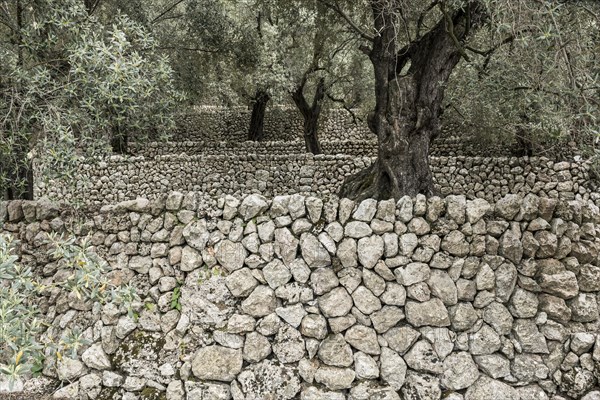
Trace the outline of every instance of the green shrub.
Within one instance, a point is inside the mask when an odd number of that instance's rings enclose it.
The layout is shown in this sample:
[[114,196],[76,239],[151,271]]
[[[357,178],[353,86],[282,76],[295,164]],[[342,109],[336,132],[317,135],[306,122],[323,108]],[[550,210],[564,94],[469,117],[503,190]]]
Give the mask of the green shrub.
[[73,237],[65,239],[56,235],[47,235],[52,255],[60,268],[71,271],[64,280],[47,285],[42,284],[33,273],[30,267],[20,265],[16,254],[17,244],[10,235],[0,233],[0,373],[8,376],[11,382],[28,373],[36,374],[41,371],[45,353],[48,348],[59,359],[65,356],[75,358],[79,349],[88,344],[82,333],[76,329],[67,329],[58,340],[45,344],[39,343],[37,339],[44,330],[45,325],[37,303],[48,289],[59,288],[82,299],[105,304],[111,301],[121,306],[133,316],[133,303],[140,300],[133,286],[128,285],[114,286],[107,278],[108,264],[92,250],[87,239],[78,240]]

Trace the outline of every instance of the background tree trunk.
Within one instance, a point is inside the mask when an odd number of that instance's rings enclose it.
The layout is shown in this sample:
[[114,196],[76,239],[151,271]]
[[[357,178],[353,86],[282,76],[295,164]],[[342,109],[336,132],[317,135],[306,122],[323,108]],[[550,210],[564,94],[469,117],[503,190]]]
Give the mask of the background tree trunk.
[[[461,57],[461,51],[454,39],[462,40],[483,16],[483,10],[473,3],[466,9],[439,21],[431,31],[402,49],[397,49],[397,15],[388,4],[379,0],[372,0],[375,30],[380,33],[374,40],[369,56],[374,68],[376,108],[369,116],[369,126],[378,137],[378,158],[370,167],[348,178],[340,189],[340,196],[361,200],[367,198],[385,199],[392,198],[398,199],[405,195],[414,196],[418,194],[433,195],[435,191],[428,158],[430,143],[440,133],[440,121],[445,85]],[[454,36],[449,35],[451,23]]]
[[304,120],[303,133],[307,151],[314,154],[322,154],[322,150],[318,138],[318,126],[320,114],[322,110],[322,105],[325,95],[325,82],[324,78],[319,79],[311,107],[307,102],[303,92],[306,84],[306,78],[304,78],[298,88],[291,94],[294,102],[300,111]]
[[118,126],[113,129],[113,134],[111,139],[111,143],[112,151],[117,154],[126,154],[128,151],[128,134],[122,130]]
[[248,136],[248,140],[253,141],[262,141],[264,138],[264,119],[265,115],[266,107],[270,99],[270,95],[265,90],[259,89],[255,94],[253,107],[250,124]]

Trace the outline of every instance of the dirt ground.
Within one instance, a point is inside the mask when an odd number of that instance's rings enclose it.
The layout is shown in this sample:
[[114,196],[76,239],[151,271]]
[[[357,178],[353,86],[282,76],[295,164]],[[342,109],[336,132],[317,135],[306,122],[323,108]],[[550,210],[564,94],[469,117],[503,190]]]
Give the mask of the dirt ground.
[[0,400],[52,400],[52,394],[40,394],[20,392],[21,393],[4,393],[0,394]]

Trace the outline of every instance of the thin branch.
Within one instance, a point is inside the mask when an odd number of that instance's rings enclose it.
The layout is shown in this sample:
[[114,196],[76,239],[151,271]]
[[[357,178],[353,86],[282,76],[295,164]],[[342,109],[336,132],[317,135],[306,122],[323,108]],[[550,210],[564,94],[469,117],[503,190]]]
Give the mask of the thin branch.
[[326,91],[326,96],[332,101],[336,103],[340,103],[345,110],[350,113],[353,118],[353,123],[357,126],[359,122],[363,122],[362,118],[357,117],[352,108],[355,104],[349,105],[347,105],[346,101],[343,99],[338,98],[334,97],[331,93],[327,92]]
[[318,0],[318,1],[334,11],[346,21],[354,31],[364,39],[372,42],[374,41],[374,37],[365,32],[340,8],[338,4],[332,4],[327,1],[323,0]]
[[157,22],[163,17],[170,12],[176,7],[180,4],[187,0],[177,0],[176,2],[161,13],[150,22],[152,24],[156,23]]
[[163,50],[174,50],[189,51],[193,52],[214,53],[218,53],[222,51],[218,49],[217,49],[195,48],[197,47],[174,46],[157,46],[156,49]]

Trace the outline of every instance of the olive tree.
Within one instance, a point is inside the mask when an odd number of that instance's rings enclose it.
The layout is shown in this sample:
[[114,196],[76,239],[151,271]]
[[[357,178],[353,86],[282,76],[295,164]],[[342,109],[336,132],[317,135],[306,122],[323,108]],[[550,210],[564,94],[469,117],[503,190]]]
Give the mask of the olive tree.
[[[341,196],[355,198],[398,198],[404,195],[434,194],[435,190],[428,160],[430,144],[440,133],[441,117],[446,105],[445,93],[461,60],[474,64],[470,72],[477,70],[487,80],[485,69],[495,67],[494,54],[517,40],[529,40],[536,45],[523,48],[518,57],[512,58],[509,52],[501,64],[512,67],[513,74],[506,74],[511,68],[499,68],[498,73],[506,80],[520,81],[521,75],[515,73],[524,65],[540,66],[549,74],[566,74],[570,86],[569,97],[577,101],[567,103],[563,93],[557,92],[544,82],[544,75],[525,70],[524,86],[537,100],[528,102],[530,107],[524,117],[518,116],[518,106],[506,114],[514,125],[528,125],[529,118],[548,102],[563,113],[573,112],[573,104],[588,123],[593,117],[592,85],[596,61],[592,51],[585,52],[591,58],[582,63],[577,63],[573,49],[585,42],[587,47],[594,41],[570,41],[565,36],[575,26],[569,22],[569,10],[581,6],[580,14],[598,15],[590,8],[598,8],[594,2],[550,3],[541,1],[437,0],[426,2],[407,0],[370,0],[356,3],[333,0],[320,0],[346,22],[364,42],[362,49],[372,63],[375,81],[375,108],[369,118],[369,126],[378,138],[378,158],[370,167],[347,179],[341,189]],[[463,89],[473,86],[459,84],[454,100],[475,106],[479,95]],[[504,99],[491,96],[478,103],[492,110]],[[582,23],[588,28],[596,26],[597,21]],[[539,125],[543,131],[548,126],[534,121],[531,125]],[[479,67],[472,61],[482,56]],[[370,10],[370,17],[365,17],[364,10]],[[523,64],[524,57],[530,60],[528,64]],[[522,95],[519,88],[514,96]]]
[[55,174],[70,175],[80,156],[100,154],[112,147],[113,152],[126,153],[128,138],[132,135],[167,132],[172,125],[171,112],[179,97],[173,86],[172,72],[166,59],[157,53],[155,41],[142,27],[123,15],[114,16],[112,23],[105,25],[89,14],[82,1],[66,0],[49,2],[38,0],[17,0],[14,4],[0,3],[0,52],[3,62],[0,67],[0,190],[6,198],[32,198],[32,158],[43,176],[50,177]]

